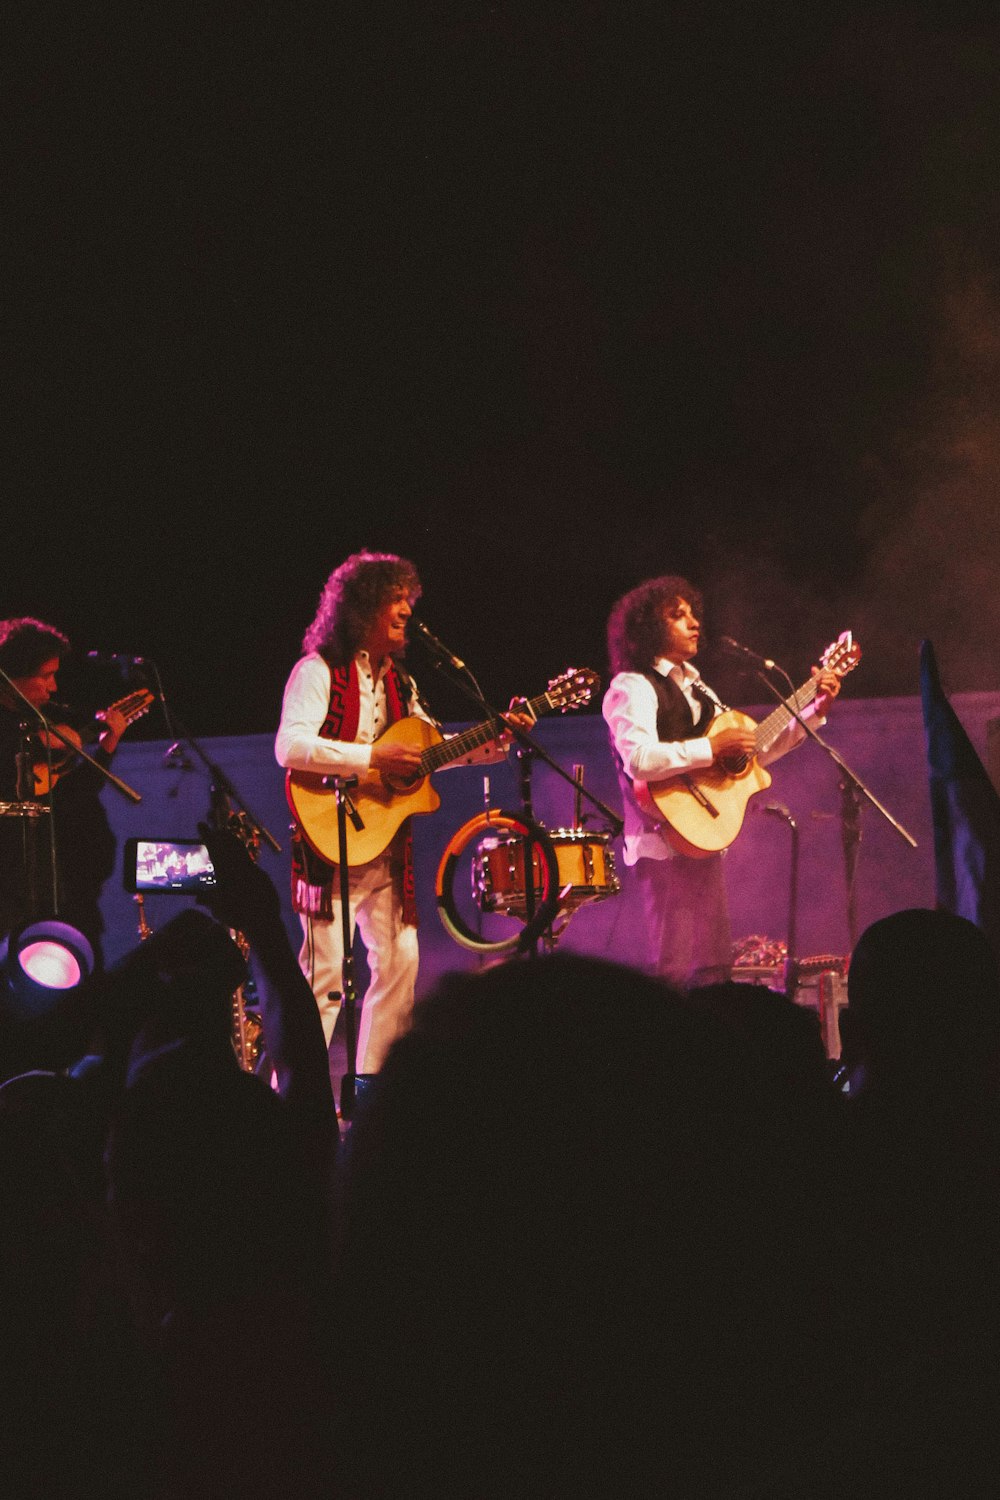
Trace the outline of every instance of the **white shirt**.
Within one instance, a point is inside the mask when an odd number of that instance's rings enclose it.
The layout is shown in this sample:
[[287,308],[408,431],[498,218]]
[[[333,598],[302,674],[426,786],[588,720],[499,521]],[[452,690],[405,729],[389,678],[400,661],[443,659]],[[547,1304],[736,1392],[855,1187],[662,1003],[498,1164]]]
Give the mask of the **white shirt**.
[[[653,685],[643,673],[629,671],[615,674],[603,699],[602,712],[621,762],[629,779],[638,782],[661,781],[686,772],[709,767],[713,761],[712,745],[707,735],[678,741],[660,741],[657,731],[658,698]],[[640,858],[663,859],[673,857],[675,852],[662,833],[662,825],[644,815],[631,796],[624,798],[624,863],[631,866]],[[700,704],[693,694],[696,683],[722,708],[721,704],[690,663],[675,663],[660,657],[653,663],[655,671],[676,681],[692,709],[694,723],[700,712]],[[795,718],[757,759],[763,765],[777,759],[803,740],[806,733]],[[816,713],[812,703],[801,715],[807,719]]]
[[[374,676],[368,653],[362,649],[356,654],[359,688],[359,716],[356,740],[350,742],[325,738],[319,733],[328,713],[332,677],[327,662],[315,651],[297,660],[285,685],[281,716],[275,742],[276,760],[286,769],[363,777],[370,769],[372,744],[382,735],[388,725],[385,678],[392,659],[385,658]],[[450,764],[457,765],[491,763],[504,758],[506,751],[493,742]],[[409,706],[410,715],[435,723],[416,697]]]

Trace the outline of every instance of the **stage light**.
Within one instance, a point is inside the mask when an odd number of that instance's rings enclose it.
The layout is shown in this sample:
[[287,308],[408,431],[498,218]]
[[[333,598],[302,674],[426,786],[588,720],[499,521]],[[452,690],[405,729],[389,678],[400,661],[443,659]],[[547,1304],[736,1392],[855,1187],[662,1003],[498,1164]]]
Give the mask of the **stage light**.
[[40,1019],[54,1009],[64,997],[81,986],[94,970],[94,954],[88,939],[75,927],[56,919],[28,921],[12,931],[0,946],[0,969],[6,993],[2,1003],[12,1020],[26,1022]]

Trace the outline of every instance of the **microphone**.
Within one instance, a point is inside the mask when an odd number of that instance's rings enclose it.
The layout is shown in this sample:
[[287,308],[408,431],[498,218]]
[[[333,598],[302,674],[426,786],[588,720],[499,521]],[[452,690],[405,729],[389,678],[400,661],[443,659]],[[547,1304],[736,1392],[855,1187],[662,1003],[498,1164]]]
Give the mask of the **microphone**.
[[733,655],[755,664],[769,671],[775,669],[777,664],[774,660],[764,657],[729,636],[721,636],[720,644],[724,650]]
[[122,653],[108,653],[97,651],[90,651],[86,654],[88,660],[100,665],[125,666],[132,666],[145,665],[145,657]]
[[421,620],[415,616],[411,616],[410,623],[426,644],[430,648],[456,670],[465,670],[465,663],[459,658],[436,637]]

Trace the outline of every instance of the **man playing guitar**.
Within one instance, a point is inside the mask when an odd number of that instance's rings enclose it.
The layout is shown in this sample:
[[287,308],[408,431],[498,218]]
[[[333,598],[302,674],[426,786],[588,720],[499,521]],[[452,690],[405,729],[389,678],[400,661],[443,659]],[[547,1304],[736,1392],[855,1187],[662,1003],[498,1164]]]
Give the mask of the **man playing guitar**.
[[[726,767],[754,771],[765,785],[769,778],[757,769],[786,753],[806,737],[803,727],[792,714],[773,740],[763,746],[751,720],[727,712],[692,664],[700,642],[701,593],[680,576],[665,576],[644,581],[616,603],[608,620],[608,647],[612,679],[602,702],[625,804],[624,863],[634,869],[642,895],[651,969],[681,989],[722,980],[730,976],[732,944],[723,863],[724,839],[699,847],[697,827],[686,835],[666,822],[656,797],[666,805],[670,791],[689,797],[694,814],[720,826],[725,823]],[[822,722],[826,708],[841,686],[836,670],[815,667],[802,716]],[[718,772],[718,785],[702,791],[698,776]]]
[[[128,724],[148,708],[154,695],[144,690],[103,711],[83,731],[60,721],[68,712],[52,703],[60,667],[72,648],[68,637],[54,626],[29,616],[0,621],[0,666],[16,692],[0,678],[0,912],[0,936],[24,920],[57,914],[86,935],[100,964],[100,939],[103,929],[99,900],[102,887],[114,868],[115,840],[99,797],[101,776],[72,751],[88,736],[96,741],[91,757],[106,768]],[[52,890],[49,817],[55,818],[57,892]],[[31,708],[38,709],[64,738],[43,731]]]
[[[411,715],[433,724],[403,663],[407,642],[407,625],[422,590],[414,564],[395,555],[362,551],[347,558],[327,579],[314,620],[305,632],[302,651],[286,682],[275,748],[277,762],[295,775],[357,777],[391,802],[392,788],[420,775],[421,748],[387,731]],[[413,1004],[418,963],[417,916],[409,819],[405,817],[386,839],[385,847],[356,864],[349,856],[350,931],[358,927],[366,947],[371,979],[362,1008],[357,1050],[358,1073],[377,1073],[393,1040],[407,1028]],[[290,796],[293,810],[292,897],[304,931],[299,962],[313,989],[329,1046],[340,1007],[343,923],[335,848],[319,852]],[[451,764],[475,764],[503,759],[510,745],[503,735]],[[532,720],[512,703],[511,721],[527,729]]]

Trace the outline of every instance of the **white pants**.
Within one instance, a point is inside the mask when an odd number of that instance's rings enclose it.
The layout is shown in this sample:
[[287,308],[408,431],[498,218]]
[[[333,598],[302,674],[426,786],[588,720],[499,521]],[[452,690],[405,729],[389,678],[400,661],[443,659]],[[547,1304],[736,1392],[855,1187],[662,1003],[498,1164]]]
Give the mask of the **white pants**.
[[699,860],[680,855],[665,859],[640,858],[635,865],[636,878],[642,893],[648,939],[651,970],[681,990],[730,978],[732,945],[723,855],[717,852]]
[[[394,1040],[407,1029],[412,1013],[419,956],[416,927],[402,921],[402,907],[391,872],[389,854],[350,871],[349,884],[350,932],[352,943],[357,926],[367,951],[371,980],[363,1002],[358,1038],[356,1072],[365,1074],[377,1072]],[[300,967],[311,985],[320,1013],[328,1047],[340,1008],[343,983],[342,958],[342,917],[338,874],[333,893],[333,920],[301,915],[303,942],[299,956]]]

